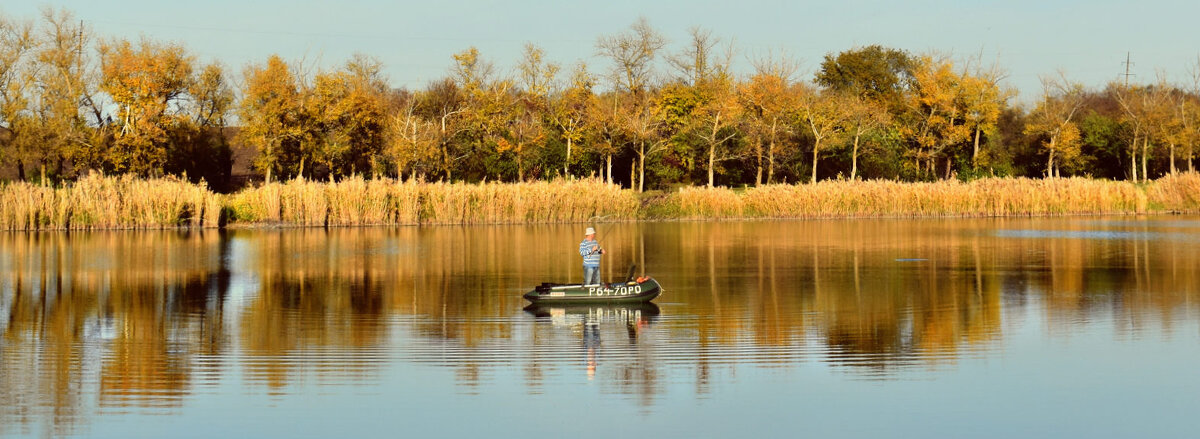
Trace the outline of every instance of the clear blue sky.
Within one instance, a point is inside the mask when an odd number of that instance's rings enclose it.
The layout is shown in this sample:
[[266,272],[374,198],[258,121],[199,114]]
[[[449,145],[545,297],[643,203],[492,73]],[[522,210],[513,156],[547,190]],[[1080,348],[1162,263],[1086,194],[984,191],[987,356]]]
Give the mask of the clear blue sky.
[[[202,61],[219,60],[235,72],[276,52],[290,61],[302,60],[324,67],[337,66],[357,51],[380,59],[392,84],[416,89],[448,72],[452,54],[474,45],[504,73],[510,72],[526,41],[543,46],[551,60],[567,65],[583,59],[598,73],[608,67],[593,49],[598,36],[621,31],[641,15],[672,41],[671,50],[678,50],[691,26],[709,27],[718,38],[733,39],[743,55],[783,49],[801,61],[808,80],[825,53],[876,43],[917,53],[933,50],[963,58],[982,52],[987,60],[997,60],[1008,72],[1007,84],[1020,90],[1022,101],[1031,101],[1040,93],[1039,76],[1063,70],[1070,79],[1098,88],[1123,72],[1126,51],[1132,52],[1134,81],[1153,81],[1160,70],[1176,83],[1190,82],[1189,69],[1200,54],[1200,2],[1159,0],[1142,1],[930,0],[874,2],[852,0],[815,2],[768,0],[689,1],[685,2],[614,0],[587,2],[528,0],[435,2],[344,0],[340,2],[223,0],[189,2],[138,0],[116,2],[63,0],[51,2],[0,0],[0,12],[15,18],[34,18],[43,4],[69,9],[103,36],[135,38],[142,34],[154,39],[181,42]],[[750,68],[741,55],[736,68],[744,74]]]

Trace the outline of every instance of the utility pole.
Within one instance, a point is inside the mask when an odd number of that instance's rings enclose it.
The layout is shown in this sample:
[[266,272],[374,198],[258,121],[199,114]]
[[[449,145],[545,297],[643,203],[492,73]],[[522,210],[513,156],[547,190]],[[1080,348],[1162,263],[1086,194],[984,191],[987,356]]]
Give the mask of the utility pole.
[[1128,88],[1129,84],[1129,77],[1133,75],[1130,72],[1130,68],[1132,64],[1130,60],[1130,52],[1127,51],[1127,59],[1123,64],[1125,65],[1124,82],[1125,87]]
[[80,20],[78,31],[77,50],[77,64],[78,68],[82,71],[82,51],[84,43],[83,36],[84,28],[84,24],[83,20]]

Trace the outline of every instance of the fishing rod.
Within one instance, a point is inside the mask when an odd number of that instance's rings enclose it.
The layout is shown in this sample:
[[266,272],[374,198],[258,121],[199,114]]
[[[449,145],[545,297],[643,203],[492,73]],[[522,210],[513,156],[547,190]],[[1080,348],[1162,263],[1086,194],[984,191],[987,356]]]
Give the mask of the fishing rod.
[[[605,215],[601,216],[592,216],[586,221],[590,222],[591,227],[595,233],[594,232],[595,240],[599,244],[599,229],[597,221],[611,216],[613,215]],[[603,252],[603,248],[598,246],[597,251]]]

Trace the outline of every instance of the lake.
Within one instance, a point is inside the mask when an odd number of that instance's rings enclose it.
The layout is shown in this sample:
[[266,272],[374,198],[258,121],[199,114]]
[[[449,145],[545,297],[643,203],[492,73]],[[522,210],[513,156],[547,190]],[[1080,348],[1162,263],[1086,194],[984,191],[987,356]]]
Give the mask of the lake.
[[585,225],[499,226],[0,234],[0,437],[624,437],[979,437],[1200,438],[1200,216],[1111,217],[685,222],[597,224],[606,280],[623,279],[629,266],[660,281],[665,293],[653,305],[526,309],[521,294],[540,282],[582,280],[578,245]]

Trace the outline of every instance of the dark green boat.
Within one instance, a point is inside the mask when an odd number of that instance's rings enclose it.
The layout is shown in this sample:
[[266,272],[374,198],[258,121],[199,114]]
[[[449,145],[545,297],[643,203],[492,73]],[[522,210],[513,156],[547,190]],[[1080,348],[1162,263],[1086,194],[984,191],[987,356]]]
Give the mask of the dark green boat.
[[661,285],[654,278],[646,277],[634,279],[632,275],[634,267],[631,267],[629,274],[624,282],[606,283],[595,285],[544,283],[522,296],[534,304],[579,304],[602,303],[641,303],[648,302],[659,296],[662,291]]

